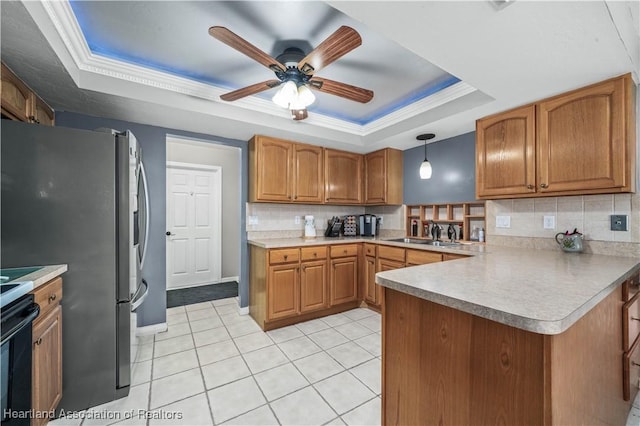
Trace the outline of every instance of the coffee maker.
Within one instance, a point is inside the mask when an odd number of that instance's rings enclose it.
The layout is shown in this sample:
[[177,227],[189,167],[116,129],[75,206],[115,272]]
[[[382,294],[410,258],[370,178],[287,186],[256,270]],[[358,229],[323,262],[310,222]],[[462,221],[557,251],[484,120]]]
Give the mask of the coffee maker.
[[363,214],[359,216],[359,232],[360,236],[377,236],[377,226],[378,222],[376,216],[371,214]]

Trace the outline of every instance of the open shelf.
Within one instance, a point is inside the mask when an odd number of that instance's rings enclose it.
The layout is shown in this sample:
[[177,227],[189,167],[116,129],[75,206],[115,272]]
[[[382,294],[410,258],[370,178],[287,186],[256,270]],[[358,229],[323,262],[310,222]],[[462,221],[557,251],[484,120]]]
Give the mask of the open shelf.
[[[406,236],[414,238],[432,238],[428,232],[430,225],[434,222],[441,225],[445,225],[454,224],[458,235],[462,224],[463,236],[462,241],[478,241],[469,238],[471,232],[474,227],[486,229],[485,216],[485,201],[471,201],[473,202],[411,205],[406,206]],[[444,227],[442,239],[446,239],[446,235],[447,229]]]

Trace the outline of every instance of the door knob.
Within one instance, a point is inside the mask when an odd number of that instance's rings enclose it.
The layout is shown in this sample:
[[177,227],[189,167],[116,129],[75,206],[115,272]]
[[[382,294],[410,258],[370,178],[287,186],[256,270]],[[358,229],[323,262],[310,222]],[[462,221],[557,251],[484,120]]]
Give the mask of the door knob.
[[167,236],[175,235],[176,234],[172,234],[169,230],[168,232],[167,230],[166,235]]

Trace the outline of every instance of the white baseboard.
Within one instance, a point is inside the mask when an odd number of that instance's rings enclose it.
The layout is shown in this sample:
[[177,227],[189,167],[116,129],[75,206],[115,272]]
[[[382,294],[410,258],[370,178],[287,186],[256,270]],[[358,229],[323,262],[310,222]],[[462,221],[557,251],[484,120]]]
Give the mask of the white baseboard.
[[136,334],[138,336],[154,335],[155,334],[167,331],[168,327],[167,322],[162,322],[164,323],[159,323],[141,327],[137,327]]
[[248,315],[249,313],[249,308],[248,306],[246,307],[239,307],[239,311],[238,309],[239,315]]

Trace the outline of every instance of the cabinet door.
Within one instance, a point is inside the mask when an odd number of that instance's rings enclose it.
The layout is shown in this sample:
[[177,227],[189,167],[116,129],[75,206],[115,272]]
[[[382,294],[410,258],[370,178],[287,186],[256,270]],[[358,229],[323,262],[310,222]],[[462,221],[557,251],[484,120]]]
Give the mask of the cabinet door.
[[37,96],[33,95],[34,100],[33,103],[33,117],[32,121],[38,124],[50,126],[53,126],[55,121],[54,118],[54,111],[41,99]]
[[387,161],[386,150],[380,150],[368,154],[364,157],[365,171],[365,203],[369,204],[374,203],[385,203],[387,199]]
[[31,92],[27,86],[2,62],[1,68],[0,79],[1,83],[0,90],[2,113],[12,119],[26,122],[30,121],[31,109],[32,109],[31,100]]
[[389,148],[373,152],[364,156],[364,200],[365,204],[390,205],[401,205],[403,200],[403,155],[402,151]]
[[622,187],[631,184],[626,181],[627,153],[625,135],[625,79],[619,78],[565,94],[540,103],[538,113],[538,192],[549,192]]
[[293,316],[299,313],[299,302],[300,298],[299,283],[299,267],[297,263],[295,264],[290,264],[273,266],[269,266],[267,285],[268,310],[267,315],[269,320]]
[[365,256],[365,271],[364,269],[365,277],[365,291],[364,298],[366,302],[374,304],[378,304],[378,301],[375,281],[376,265],[376,258],[369,256]]
[[[32,331],[33,344],[32,401],[32,406],[35,412],[47,412],[55,409],[61,398],[62,388],[62,310],[59,304],[43,318],[38,318],[37,322]],[[34,419],[31,424],[40,426],[47,423],[48,419]]]
[[294,156],[293,163],[293,199],[295,202],[318,203],[322,203],[324,198],[324,178],[323,155],[322,148],[310,145],[294,144],[293,149]]
[[330,282],[331,292],[331,306],[343,303],[357,300],[357,285],[358,279],[357,266],[357,257],[345,257],[331,260]]
[[315,261],[303,262],[301,266],[300,278],[301,284],[300,296],[301,304],[300,312],[305,312],[320,309],[327,308],[328,306],[327,264],[326,259],[322,261]]
[[500,196],[535,193],[535,105],[530,105],[476,121],[476,194],[478,198],[488,198]]
[[362,200],[362,155],[353,153],[329,149],[325,149],[325,201],[329,203],[350,204],[359,204]]
[[292,198],[292,178],[293,142],[260,136],[256,136],[251,142],[251,180],[250,201],[272,201],[289,202]]

